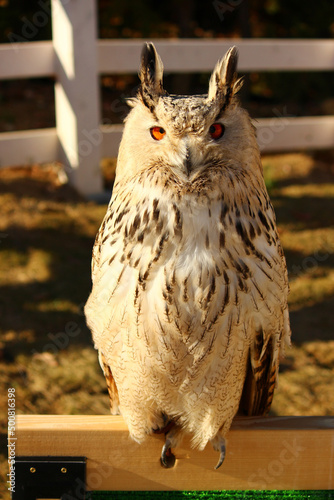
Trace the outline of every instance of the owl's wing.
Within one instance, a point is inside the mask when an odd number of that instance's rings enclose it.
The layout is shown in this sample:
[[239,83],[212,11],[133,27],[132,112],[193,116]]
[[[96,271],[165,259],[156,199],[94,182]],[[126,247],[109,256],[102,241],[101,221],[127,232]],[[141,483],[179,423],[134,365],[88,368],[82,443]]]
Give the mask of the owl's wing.
[[242,396],[240,403],[239,410],[242,413],[250,416],[263,415],[269,411],[271,404],[275,387],[278,372],[279,360],[278,356],[275,352],[274,342],[271,337],[264,347],[263,342],[262,334],[258,333],[255,338],[254,342],[249,351],[248,366]]
[[120,413],[119,408],[119,399],[117,387],[110,368],[106,361],[104,356],[102,352],[98,350],[100,365],[103,371],[104,375],[106,379],[107,385],[110,401],[110,408],[112,415],[116,415]]
[[242,395],[239,407],[239,413],[251,416],[264,415],[269,412],[273,397],[274,390],[277,383],[279,365],[280,351],[284,352],[285,345],[290,345],[290,338],[291,334],[289,320],[288,311],[286,307],[282,317],[283,321],[283,328],[280,333],[270,334],[265,334],[261,328],[255,335],[249,350],[248,366]]
[[280,307],[272,317],[277,318],[278,322],[272,321],[270,330],[265,332],[262,328],[258,329],[252,339],[249,350],[248,364],[244,386],[239,408],[239,413],[251,416],[264,415],[269,412],[271,405],[275,388],[277,384],[279,366],[280,350],[284,355],[284,348],[291,345],[291,333],[287,301],[289,288],[286,264],[282,249],[280,244],[278,244],[278,252],[281,259],[278,274],[282,279],[277,295],[281,297]]

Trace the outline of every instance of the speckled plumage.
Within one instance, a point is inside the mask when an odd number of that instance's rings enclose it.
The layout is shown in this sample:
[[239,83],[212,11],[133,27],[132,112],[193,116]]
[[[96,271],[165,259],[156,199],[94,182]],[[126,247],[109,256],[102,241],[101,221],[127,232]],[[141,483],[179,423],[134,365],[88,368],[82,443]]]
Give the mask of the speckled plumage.
[[[238,409],[248,415],[265,414],[270,407],[278,369],[281,342],[289,343],[290,333],[287,303],[288,286],[285,260],[277,232],[274,212],[265,187],[255,132],[248,115],[239,105],[234,95],[241,85],[236,78],[237,52],[232,48],[217,65],[211,77],[208,95],[194,96],[170,96],[162,88],[162,64],[152,44],[147,44],[143,51],[141,71],[141,88],[126,121],[119,153],[114,190],[106,215],[96,238],[92,267],[93,287],[85,311],[108,383],[113,412],[120,410],[128,426],[132,438],[141,443],[153,429],[165,427],[167,421],[174,421],[172,445],[176,445],[184,433],[191,434],[193,444],[202,450],[210,439],[215,446],[225,436]],[[221,138],[214,140],[209,134],[213,123],[223,124],[226,130]],[[154,140],[149,131],[158,125],[166,132],[162,140]]]

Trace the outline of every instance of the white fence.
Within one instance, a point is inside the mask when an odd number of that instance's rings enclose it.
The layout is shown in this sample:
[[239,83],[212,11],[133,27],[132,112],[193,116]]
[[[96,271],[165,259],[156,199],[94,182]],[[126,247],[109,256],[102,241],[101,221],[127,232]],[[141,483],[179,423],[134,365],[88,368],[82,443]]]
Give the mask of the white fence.
[[[51,13],[47,11],[44,4],[40,1],[41,9],[33,18],[32,26],[23,26],[22,33],[9,35],[9,43],[0,45],[0,79],[44,77],[55,77],[56,128],[0,133],[0,165],[16,165],[34,162],[40,163],[58,160],[64,163],[73,183],[82,192],[88,195],[96,194],[103,190],[99,165],[101,157],[116,156],[123,126],[117,125],[100,125],[100,101],[98,76],[102,73],[137,73],[143,40],[97,40],[95,0],[80,2],[73,0],[52,0],[53,41],[47,42],[29,42],[29,35],[34,27],[38,29]],[[153,40],[162,58],[167,72],[190,72],[211,71],[216,62],[232,44],[237,45],[240,54],[239,73],[253,71],[334,71],[334,40],[292,40],[260,39],[248,40],[196,39],[178,39],[174,40]],[[260,119],[256,123],[261,150],[274,152],[304,149],[318,149],[334,147],[334,116],[312,117],[290,117],[285,113],[274,112],[272,118]]]

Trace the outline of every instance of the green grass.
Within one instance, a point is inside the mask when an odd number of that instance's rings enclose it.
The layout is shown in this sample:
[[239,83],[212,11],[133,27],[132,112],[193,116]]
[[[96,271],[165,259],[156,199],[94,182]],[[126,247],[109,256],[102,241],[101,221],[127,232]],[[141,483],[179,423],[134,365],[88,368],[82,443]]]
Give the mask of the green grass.
[[278,500],[332,500],[334,497],[334,491],[284,491],[256,491],[251,490],[247,491],[214,491],[192,492],[129,492],[91,492],[91,500],[125,500],[129,499],[140,500],[194,500],[198,499],[209,500]]

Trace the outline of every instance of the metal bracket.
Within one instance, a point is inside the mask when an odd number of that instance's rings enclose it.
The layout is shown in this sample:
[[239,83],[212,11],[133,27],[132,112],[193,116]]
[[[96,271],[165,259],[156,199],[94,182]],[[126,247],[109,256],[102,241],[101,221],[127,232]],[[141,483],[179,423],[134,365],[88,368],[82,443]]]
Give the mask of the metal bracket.
[[86,496],[86,457],[50,456],[16,456],[15,461],[15,491],[12,492],[12,500],[35,500],[41,498],[55,498],[63,500],[85,500]]

